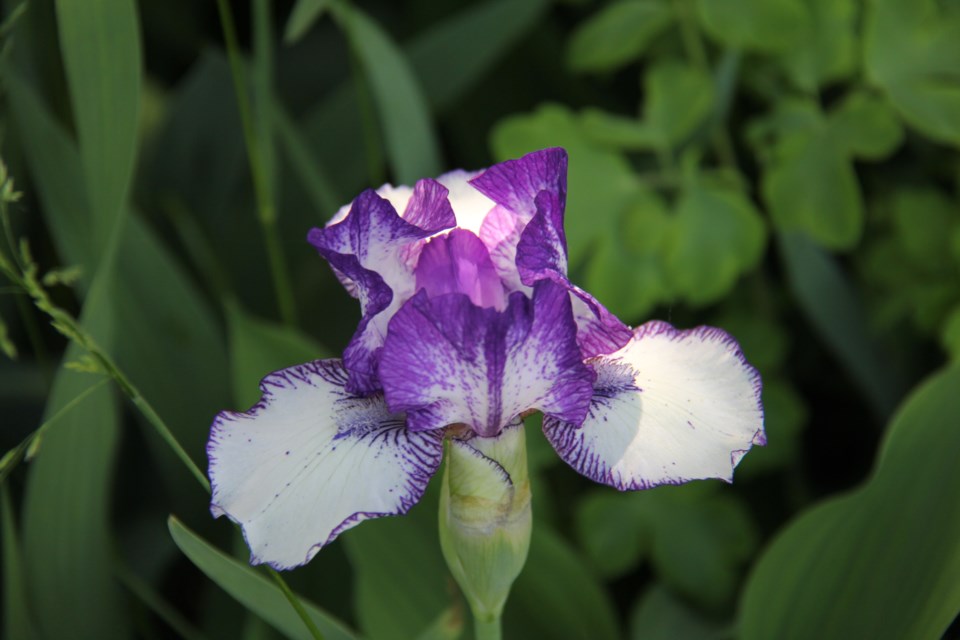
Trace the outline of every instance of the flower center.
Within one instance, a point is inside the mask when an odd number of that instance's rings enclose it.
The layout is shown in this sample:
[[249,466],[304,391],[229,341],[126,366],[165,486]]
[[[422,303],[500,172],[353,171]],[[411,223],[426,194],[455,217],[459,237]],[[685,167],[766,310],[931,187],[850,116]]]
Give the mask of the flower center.
[[506,306],[506,297],[503,285],[484,244],[474,233],[464,229],[455,229],[448,234],[432,238],[421,251],[415,272],[417,290],[425,289],[429,297],[450,293],[460,293],[468,295],[472,303],[481,307],[493,307],[502,311]]

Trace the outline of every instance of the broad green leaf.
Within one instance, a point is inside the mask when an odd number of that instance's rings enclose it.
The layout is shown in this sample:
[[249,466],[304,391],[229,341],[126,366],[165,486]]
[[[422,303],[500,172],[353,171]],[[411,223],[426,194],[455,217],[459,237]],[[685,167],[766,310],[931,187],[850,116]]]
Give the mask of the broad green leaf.
[[763,254],[766,236],[763,221],[750,201],[737,189],[696,183],[685,188],[676,205],[675,217],[665,249],[667,275],[672,291],[694,304],[704,304],[718,300],[732,288],[739,276],[756,266]]
[[672,220],[662,199],[652,191],[641,190],[614,226],[599,241],[600,251],[595,252],[583,272],[584,286],[617,316],[630,323],[638,322],[657,304],[670,298],[665,265],[665,246],[671,233]]
[[892,234],[897,240],[908,263],[926,275],[936,275],[947,279],[954,270],[950,255],[950,238],[953,231],[960,228],[960,206],[939,190],[931,188],[901,188],[893,196]]
[[608,579],[624,575],[637,566],[649,549],[651,533],[645,524],[639,511],[631,506],[625,508],[627,502],[621,494],[602,490],[593,492],[578,503],[575,515],[578,539],[585,549],[586,555],[600,575]]
[[[112,575],[111,562],[113,551],[109,521],[113,460],[119,438],[119,419],[112,386],[103,386],[61,418],[46,434],[41,450],[29,469],[23,509],[24,563],[32,609],[38,613],[40,637],[52,639],[69,638],[83,639],[124,638],[129,634],[127,619]],[[95,279],[81,318],[82,325],[108,350],[112,343],[111,299],[108,274],[99,274]],[[48,417],[91,385],[89,375],[60,369],[46,407]],[[65,362],[77,359],[83,351],[72,346],[66,350]]]
[[333,0],[298,0],[293,9],[286,23],[284,34],[285,43],[292,44],[298,41],[309,31],[310,27],[328,11]]
[[354,599],[358,622],[364,635],[374,640],[390,640],[402,638],[414,638],[432,624],[453,604],[455,587],[444,562],[440,548],[437,520],[439,483],[434,481],[421,501],[404,516],[383,518],[367,521],[345,533],[343,539],[355,571],[355,590]]
[[859,3],[855,0],[805,0],[811,23],[809,37],[784,52],[780,60],[796,85],[807,92],[814,93],[821,86],[846,78],[856,71],[859,60],[857,27],[859,18]]
[[227,311],[234,402],[240,407],[249,407],[261,397],[256,383],[270,372],[322,358],[328,355],[325,349],[307,336],[294,329],[253,317],[234,304],[230,304]]
[[721,44],[731,48],[769,52],[788,51],[806,40],[813,27],[811,23],[810,11],[803,0],[698,0],[697,4],[702,25],[709,35]]
[[625,157],[620,154],[594,145],[586,136],[576,115],[566,107],[554,104],[544,104],[531,114],[514,115],[498,122],[491,133],[490,144],[494,157],[499,161],[518,157],[526,153],[552,146],[565,147],[569,155],[568,196],[565,220],[570,262],[575,267],[588,258],[594,245],[628,208],[640,189],[637,179]]
[[417,179],[439,175],[442,166],[439,144],[433,125],[429,108],[420,84],[404,54],[381,27],[358,8],[336,2],[330,7],[345,32],[355,53],[361,60],[377,106],[387,154],[397,183],[412,185]]
[[38,637],[32,619],[26,592],[26,585],[21,556],[21,548],[11,500],[6,485],[0,485],[0,525],[2,529],[3,547],[2,551],[3,565],[3,597],[4,636],[11,639],[24,640],[33,640]]
[[126,200],[133,172],[136,149],[141,75],[141,54],[136,3],[132,0],[93,0],[81,3],[70,0],[56,0],[60,44],[76,122],[79,145],[90,204],[94,219],[97,244],[101,250],[105,248]]
[[463,603],[459,603],[448,609],[442,612],[435,622],[429,626],[426,630],[417,636],[415,640],[456,640],[462,637],[464,630],[467,615],[466,612],[466,605]]
[[434,110],[442,110],[453,106],[461,96],[478,83],[494,64],[527,33],[537,25],[549,6],[548,0],[494,0],[472,6],[422,32],[405,48],[414,71],[421,82],[427,99]]
[[902,386],[895,372],[883,359],[869,337],[869,323],[856,291],[836,261],[805,235],[780,233],[778,237],[778,246],[790,287],[804,314],[825,343],[848,371],[878,417],[883,418],[889,415],[901,393]]
[[830,114],[828,126],[831,136],[836,137],[850,154],[868,160],[878,161],[885,159],[899,147],[904,137],[903,128],[897,115],[886,100],[878,96],[861,91],[854,91],[845,97],[842,103]]
[[624,0],[609,4],[578,26],[570,40],[567,53],[569,66],[575,71],[609,71],[640,58],[653,38],[663,31],[674,19],[668,4],[661,0]]
[[650,67],[646,74],[644,84],[646,93],[645,114],[645,124],[671,144],[676,145],[692,134],[697,127],[702,124],[710,113],[714,103],[714,82],[707,73],[686,63],[668,60],[656,63]]
[[567,543],[543,523],[539,523],[534,529],[527,563],[514,585],[504,611],[504,635],[508,638],[550,638],[554,640],[578,640],[584,638],[595,640],[612,640],[620,636],[614,610],[605,592]]
[[762,192],[774,223],[782,231],[804,231],[825,247],[836,250],[848,250],[856,246],[861,237],[864,221],[863,204],[857,179],[845,145],[822,123],[780,139],[772,165],[764,173],[762,180]]
[[[198,536],[172,515],[168,520],[168,527],[173,540],[188,559],[210,579],[249,610],[289,638],[311,640],[311,634],[276,584],[251,567],[232,558]],[[357,637],[340,622],[306,599],[299,597],[301,603],[326,640],[347,640]]]
[[960,509],[960,477],[956,472],[956,453],[960,448],[960,393],[960,367],[953,367],[933,375],[910,395],[891,422],[873,474],[860,488],[846,495],[824,501],[799,516],[779,534],[757,563],[745,591],[740,618],[740,633],[744,640],[775,638],[816,638],[820,640],[860,637],[878,640],[940,638],[960,609]]
[[956,305],[948,317],[943,326],[940,339],[941,344],[947,352],[953,362],[960,362],[960,305]]
[[633,607],[630,616],[630,640],[721,640],[728,637],[718,623],[708,619],[672,594],[669,590],[660,585],[654,585],[645,592]]
[[635,118],[626,117],[593,108],[583,110],[581,117],[581,123],[584,136],[591,142],[599,146],[625,150],[654,150],[663,146],[663,137],[647,123]]
[[939,141],[960,145],[960,13],[948,11],[934,0],[874,0],[869,2],[864,34],[864,58],[869,79],[886,92],[894,106],[908,123],[922,133]]

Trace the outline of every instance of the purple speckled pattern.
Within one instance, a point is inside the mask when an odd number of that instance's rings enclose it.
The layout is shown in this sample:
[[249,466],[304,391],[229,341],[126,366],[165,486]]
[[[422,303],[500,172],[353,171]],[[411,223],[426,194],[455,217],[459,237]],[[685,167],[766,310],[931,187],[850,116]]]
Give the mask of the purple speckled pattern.
[[484,245],[478,237],[469,231],[456,228],[448,234],[431,239],[422,249],[415,271],[416,289],[425,290],[430,298],[449,293],[465,293],[476,306],[493,307],[502,310],[506,303],[504,287]]
[[322,360],[300,365],[270,374],[261,383],[262,399],[245,413],[221,412],[214,421],[207,449],[212,490],[211,510],[214,516],[225,515],[240,525],[251,551],[251,562],[285,570],[303,564],[340,533],[365,519],[405,513],[418,501],[439,466],[442,454],[442,438],[439,432],[413,432],[406,429],[402,416],[390,413],[380,395],[364,398],[346,392],[347,373],[339,360]]
[[473,186],[496,203],[501,205],[528,219],[535,213],[535,198],[543,191],[549,192],[557,198],[561,207],[565,206],[567,186],[567,168],[568,160],[566,151],[561,148],[550,148],[530,153],[518,159],[505,161],[489,168],[470,181]]
[[413,274],[406,262],[407,256],[404,252],[411,244],[452,226],[455,220],[443,186],[433,180],[422,180],[417,185],[407,206],[412,219],[425,226],[417,226],[400,217],[390,202],[372,190],[366,190],[356,198],[344,219],[327,227],[312,229],[307,238],[344,280],[348,290],[359,298],[363,312],[358,328],[344,353],[344,362],[350,374],[348,389],[353,393],[368,394],[378,391],[380,387],[376,374],[378,358],[391,305],[395,303],[393,310],[400,305],[397,296],[413,289]]
[[511,294],[505,311],[475,306],[464,294],[449,294],[430,299],[422,290],[396,313],[391,321],[381,357],[380,375],[388,405],[394,412],[407,412],[408,428],[415,430],[438,429],[450,424],[464,423],[482,436],[493,436],[525,409],[535,408],[575,425],[585,417],[592,393],[593,372],[584,364],[575,340],[576,328],[572,319],[568,294],[549,280],[535,285],[532,300],[520,293]]
[[736,341],[724,331],[707,326],[681,332],[665,322],[654,321],[637,328],[631,341],[621,351],[590,361],[598,373],[588,417],[579,425],[547,416],[544,420],[543,431],[562,459],[586,477],[622,490],[644,489],[661,484],[679,484],[693,479],[716,478],[732,481],[733,468],[752,446],[765,444],[760,375],[746,361]]

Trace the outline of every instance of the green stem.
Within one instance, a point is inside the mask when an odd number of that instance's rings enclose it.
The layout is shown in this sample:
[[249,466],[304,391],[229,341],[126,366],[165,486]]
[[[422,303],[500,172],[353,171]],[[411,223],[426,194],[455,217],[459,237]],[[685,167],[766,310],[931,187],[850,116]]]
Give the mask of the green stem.
[[[674,7],[678,20],[684,50],[689,60],[698,68],[713,77],[707,52],[689,5],[689,0],[673,0]],[[737,170],[736,158],[732,141],[723,122],[717,122],[711,132],[711,143],[716,154],[722,165],[731,170]]]
[[225,40],[241,121],[242,130],[257,204],[258,218],[264,233],[269,262],[279,309],[285,323],[292,326],[296,324],[296,311],[290,280],[276,227],[276,211],[271,196],[269,176],[264,165],[259,140],[255,134],[243,66],[241,58],[234,19],[227,0],[217,0],[218,8]]
[[502,636],[501,625],[501,621],[499,617],[491,619],[485,620],[476,617],[474,629],[475,640],[501,640]]
[[279,587],[308,629],[315,640],[323,640],[323,636],[317,627],[295,595],[277,571],[269,567],[267,571],[276,582]]

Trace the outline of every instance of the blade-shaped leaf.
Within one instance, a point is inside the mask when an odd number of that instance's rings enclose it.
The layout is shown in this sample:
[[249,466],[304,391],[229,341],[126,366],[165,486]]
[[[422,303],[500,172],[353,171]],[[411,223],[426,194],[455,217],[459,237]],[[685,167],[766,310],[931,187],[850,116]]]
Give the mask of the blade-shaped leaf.
[[4,484],[0,489],[0,523],[3,540],[2,556],[3,560],[3,611],[4,623],[3,628],[5,637],[13,639],[32,640],[38,637],[30,616],[21,556],[21,548],[8,489]]
[[[266,578],[249,566],[234,559],[212,546],[189,529],[173,516],[167,520],[170,533],[180,550],[209,578],[242,604],[289,638],[310,640],[311,636],[304,623],[297,615],[277,585]],[[348,640],[357,637],[340,622],[315,605],[301,597],[299,601],[327,640]]]
[[960,393],[960,366],[937,373],[911,394],[892,421],[873,476],[856,492],[816,505],[787,526],[760,559],[745,591],[740,622],[741,637],[746,640],[765,638],[870,638],[878,640],[906,638],[940,638],[960,609],[960,509],[960,476],[956,472],[956,457],[960,447]]
[[90,202],[95,217],[98,247],[106,246],[127,197],[134,166],[139,108],[141,71],[141,53],[136,3],[132,0],[91,0],[83,3],[70,0],[56,0],[60,43],[76,121],[79,144]]

